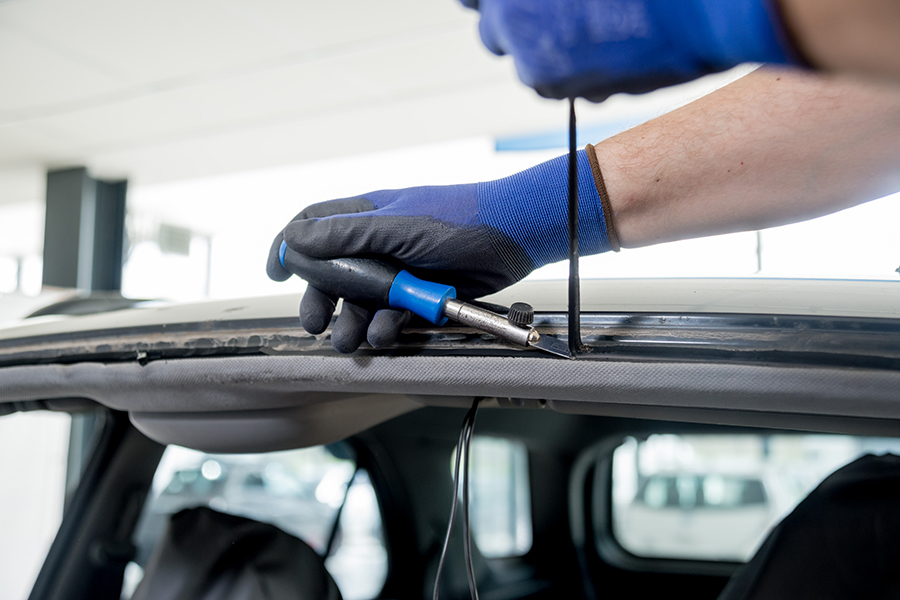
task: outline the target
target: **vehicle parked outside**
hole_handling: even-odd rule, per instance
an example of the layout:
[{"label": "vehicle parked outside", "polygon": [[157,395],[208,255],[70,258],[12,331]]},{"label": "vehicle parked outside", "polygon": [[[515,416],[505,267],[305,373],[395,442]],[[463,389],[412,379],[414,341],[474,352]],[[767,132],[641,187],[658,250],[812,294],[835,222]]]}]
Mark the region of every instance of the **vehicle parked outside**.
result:
[{"label": "vehicle parked outside", "polygon": [[868,451],[900,453],[900,442],[894,439],[794,434],[677,435],[655,434],[640,440],[629,438],[615,450],[613,472],[613,534],[623,549],[637,557],[746,562],[753,556],[772,528],[830,473]]},{"label": "vehicle parked outside", "polygon": [[776,505],[773,479],[762,474],[716,473],[694,473],[679,472],[655,474],[644,478],[632,502],[621,508],[615,532],[618,541],[629,551],[639,556],[715,560],[747,561],[764,538],[771,523],[780,516],[782,509]]}]

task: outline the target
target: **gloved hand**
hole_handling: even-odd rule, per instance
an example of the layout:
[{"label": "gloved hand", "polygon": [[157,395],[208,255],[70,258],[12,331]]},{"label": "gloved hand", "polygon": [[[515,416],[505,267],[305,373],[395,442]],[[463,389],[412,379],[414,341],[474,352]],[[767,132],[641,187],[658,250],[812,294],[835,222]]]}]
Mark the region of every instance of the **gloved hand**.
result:
[{"label": "gloved hand", "polygon": [[789,41],[773,0],[461,0],[463,4],[481,11],[480,34],[485,46],[495,54],[513,56],[520,79],[543,96],[554,98],[580,97],[600,102],[614,92],[640,93],[668,85],[691,80],[708,73],[725,70],[744,62],[799,63],[800,57]]},{"label": "gloved hand", "polygon": [[[562,156],[506,178],[485,183],[378,191],[359,196],[314,204],[300,212],[273,241],[266,270],[271,279],[282,282],[291,276],[278,261],[281,242],[299,253],[322,259],[361,255],[386,255],[403,262],[411,273],[423,279],[455,286],[460,299],[476,298],[505,288],[539,267],[568,257],[568,156]],[[582,256],[619,248],[610,223],[610,208],[592,145],[578,152],[579,230],[579,249]],[[340,352],[354,352],[366,337],[373,347],[390,345],[408,320],[408,314],[388,309],[377,310],[345,303],[332,332],[332,345]],[[312,334],[322,333],[329,325],[337,299],[315,288],[308,288],[300,307],[301,325]]]}]

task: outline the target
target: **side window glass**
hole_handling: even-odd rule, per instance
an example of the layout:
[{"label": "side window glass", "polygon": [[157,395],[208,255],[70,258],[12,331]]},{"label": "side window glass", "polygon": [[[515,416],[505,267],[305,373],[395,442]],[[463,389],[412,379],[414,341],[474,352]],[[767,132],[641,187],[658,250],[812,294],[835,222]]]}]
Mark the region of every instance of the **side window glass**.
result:
[{"label": "side window glass", "polygon": [[473,436],[471,441],[470,516],[474,540],[480,552],[488,558],[520,556],[528,552],[532,545],[532,528],[527,447],[520,441],[480,436]]},{"label": "side window glass", "polygon": [[[89,446],[90,439],[76,435],[70,441],[70,431],[84,431],[73,427],[73,416],[60,412],[37,411],[12,414],[0,418],[0,520],[0,580],[3,590],[2,596],[11,600],[24,600],[29,594],[61,522],[66,501],[67,487],[70,491],[76,487],[82,472],[82,464],[87,462],[87,453],[79,451]],[[70,442],[76,442],[79,450],[77,464],[68,465]],[[76,425],[83,420],[84,414],[75,417]]]},{"label": "side window glass", "polygon": [[257,454],[209,454],[174,446],[168,446],[154,477],[151,492],[135,532],[136,558],[126,569],[123,598],[129,598],[142,578],[144,568],[162,536],[170,516],[186,508],[202,506],[272,524],[303,540],[322,556],[327,552],[326,566],[346,600],[368,600],[377,596],[383,586],[387,571],[387,558],[378,503],[367,472],[357,469],[354,460],[336,456],[325,447]]},{"label": "side window glass", "polygon": [[358,470],[347,494],[346,502],[340,514],[340,525],[331,553],[325,562],[326,567],[336,581],[345,600],[369,600],[379,595],[387,577],[387,557],[380,513],[375,492],[366,470]]},{"label": "side window glass", "polygon": [[[652,435],[641,441],[630,437],[614,452],[612,474],[612,535],[622,548],[637,557],[746,562],[751,558],[770,530],[831,472],[867,452],[900,452],[900,440],[830,435]],[[595,523],[604,503],[594,498]]]}]

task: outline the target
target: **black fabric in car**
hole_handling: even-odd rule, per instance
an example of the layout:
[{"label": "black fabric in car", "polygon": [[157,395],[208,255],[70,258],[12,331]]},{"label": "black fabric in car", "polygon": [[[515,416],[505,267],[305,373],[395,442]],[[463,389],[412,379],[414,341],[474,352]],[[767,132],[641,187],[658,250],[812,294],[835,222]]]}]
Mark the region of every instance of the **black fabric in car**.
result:
[{"label": "black fabric in car", "polygon": [[863,598],[871,600],[900,598],[900,457],[893,455],[866,455],[830,475],[774,529],[751,561],[734,575],[718,600],[817,600]]},{"label": "black fabric in car", "polygon": [[201,507],[182,511],[172,516],[165,534],[147,566],[144,577],[131,600],[339,600],[341,596],[335,583],[325,568],[323,559],[304,542],[271,525]]}]

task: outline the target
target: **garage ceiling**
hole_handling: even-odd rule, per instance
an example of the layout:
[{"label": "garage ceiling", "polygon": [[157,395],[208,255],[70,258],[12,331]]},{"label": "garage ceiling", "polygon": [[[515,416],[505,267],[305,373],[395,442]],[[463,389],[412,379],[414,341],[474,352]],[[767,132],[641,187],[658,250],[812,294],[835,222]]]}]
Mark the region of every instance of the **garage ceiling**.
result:
[{"label": "garage ceiling", "polygon": [[[562,129],[567,121],[566,103],[542,99],[517,81],[511,59],[493,56],[483,48],[477,34],[478,15],[453,0],[336,0],[329,2],[293,0],[0,0],[0,203],[42,200],[45,170],[85,164],[96,177],[128,178],[131,186],[317,160],[475,136],[503,136]],[[657,113],[685,101],[694,91],[662,91],[636,99],[614,98],[598,106],[582,103],[581,122]]]},{"label": "garage ceiling", "polygon": [[452,0],[343,0],[325,3],[293,0],[11,0],[0,3],[0,73],[4,90],[0,98],[0,169],[86,164],[101,176],[127,176],[138,184],[317,159],[381,147],[393,147],[482,134],[500,134],[560,125],[565,113],[561,104],[540,99],[516,81],[510,62],[488,54],[477,41],[477,15]]}]

